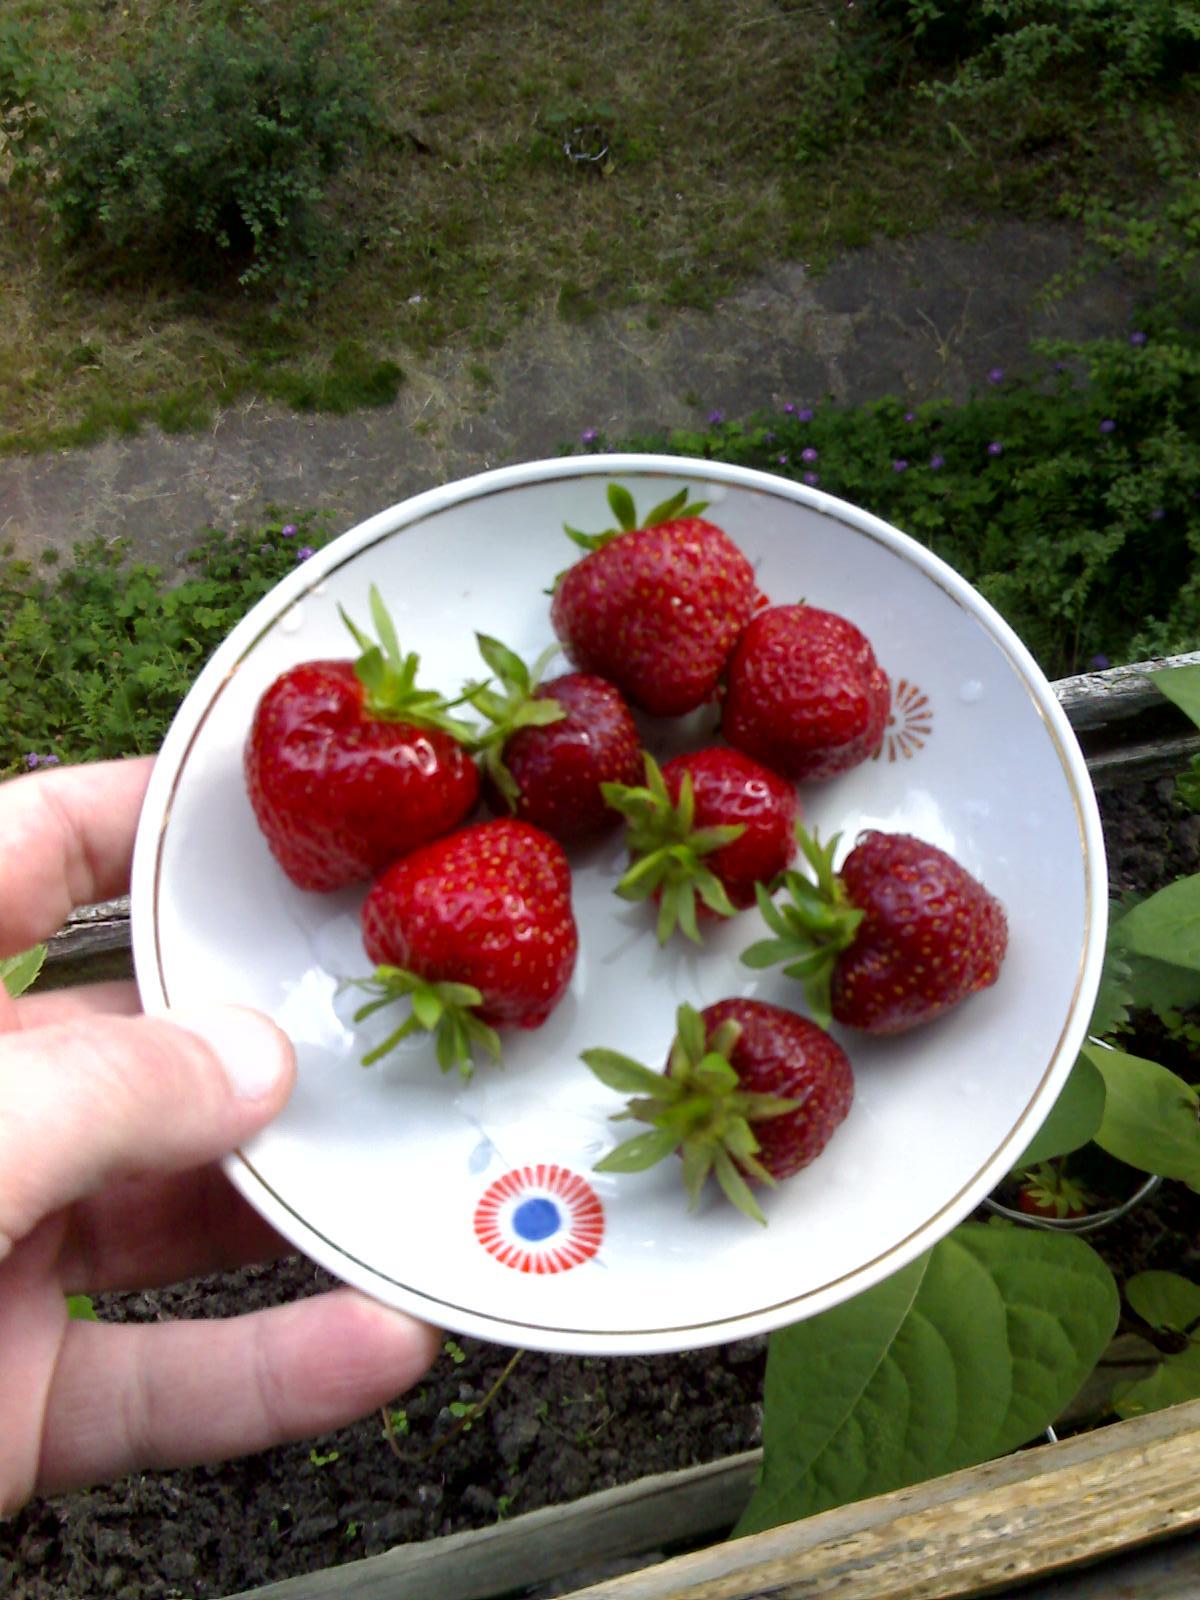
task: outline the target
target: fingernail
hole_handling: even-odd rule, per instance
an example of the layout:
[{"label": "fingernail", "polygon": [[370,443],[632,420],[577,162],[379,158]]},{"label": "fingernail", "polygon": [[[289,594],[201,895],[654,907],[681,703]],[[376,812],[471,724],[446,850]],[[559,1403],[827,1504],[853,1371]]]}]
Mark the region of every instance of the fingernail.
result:
[{"label": "fingernail", "polygon": [[286,1036],[261,1013],[235,1006],[215,1006],[203,1013],[172,1013],[170,1020],[203,1038],[220,1059],[234,1093],[241,1099],[252,1100],[261,1098],[276,1087],[290,1065],[291,1052]]}]

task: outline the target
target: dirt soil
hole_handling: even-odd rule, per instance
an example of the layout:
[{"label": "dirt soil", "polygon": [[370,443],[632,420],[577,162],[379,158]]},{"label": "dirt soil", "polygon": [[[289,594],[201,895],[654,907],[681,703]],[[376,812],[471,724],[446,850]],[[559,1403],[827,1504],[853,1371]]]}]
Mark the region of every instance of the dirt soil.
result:
[{"label": "dirt soil", "polygon": [[[276,1449],[219,1467],[134,1475],[110,1487],[34,1503],[0,1528],[0,1590],[19,1600],[69,1600],[108,1596],[121,1600],[208,1600],[446,1533],[487,1526],[502,1517],[560,1503],[646,1475],[714,1460],[759,1444],[766,1339],[751,1339],[702,1351],[652,1358],[579,1358],[525,1353],[482,1416],[463,1429],[451,1408],[486,1397],[512,1356],[510,1350],[475,1340],[449,1341],[435,1368],[414,1394],[397,1398],[407,1432],[389,1444],[379,1415],[319,1440]],[[1200,867],[1200,818],[1178,808],[1168,780],[1106,793],[1101,798],[1113,890],[1151,889]],[[317,1292],[331,1282],[323,1272],[299,1258],[184,1284],[164,1293],[112,1297],[99,1304],[105,1318],[147,1321],[231,1315]],[[1182,1270],[1200,1281],[1200,1198],[1178,1185],[1167,1185],[1126,1219],[1090,1237],[1121,1277],[1151,1267]],[[1153,1055],[1160,1042],[1129,1045]]]}]

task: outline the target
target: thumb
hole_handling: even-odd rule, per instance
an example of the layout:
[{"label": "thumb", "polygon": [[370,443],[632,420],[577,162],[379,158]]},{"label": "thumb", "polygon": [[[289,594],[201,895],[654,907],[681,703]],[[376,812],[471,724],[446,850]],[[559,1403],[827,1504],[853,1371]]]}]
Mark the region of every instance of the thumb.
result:
[{"label": "thumb", "polygon": [[122,1177],[188,1170],[223,1156],[264,1125],[284,1106],[294,1081],[295,1056],[288,1038],[264,1015],[242,1008],[213,1006],[202,1014],[176,1013],[155,1017],[85,1016],[52,1026],[0,1036],[0,1259],[44,1217]]}]

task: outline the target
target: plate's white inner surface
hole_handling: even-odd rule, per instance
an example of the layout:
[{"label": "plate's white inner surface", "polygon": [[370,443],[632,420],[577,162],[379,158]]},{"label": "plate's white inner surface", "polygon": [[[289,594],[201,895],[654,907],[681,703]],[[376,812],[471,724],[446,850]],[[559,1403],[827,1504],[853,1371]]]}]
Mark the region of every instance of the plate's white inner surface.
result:
[{"label": "plate's white inner surface", "polygon": [[[737,1319],[788,1322],[895,1268],[915,1237],[928,1245],[998,1178],[1048,1108],[1069,1062],[1052,1067],[1079,992],[1089,916],[1081,802],[1027,682],[982,621],[904,554],[807,504],[734,485],[710,486],[711,513],[754,561],[760,585],[775,603],[801,599],[848,614],[869,635],[886,670],[928,698],[932,719],[922,746],[800,793],[805,818],[824,835],[872,826],[911,831],[948,849],[1005,903],[1011,948],[998,985],[933,1026],[892,1042],[841,1035],[856,1070],[857,1097],[848,1120],[813,1167],[764,1198],[769,1227],[755,1227],[714,1194],[689,1215],[676,1162],[641,1177],[592,1175],[593,1162],[632,1127],[607,1120],[621,1103],[579,1063],[580,1050],[604,1044],[660,1066],[672,1034],[675,1008],[742,993],[803,1008],[799,986],[777,972],[751,973],[736,958],[763,930],[752,911],[711,932],[701,952],[680,940],[659,951],[650,909],[626,905],[611,893],[624,861],[620,837],[572,861],[581,953],[568,997],[540,1031],[506,1034],[504,1066],[482,1065],[471,1084],[440,1075],[425,1040],[367,1071],[357,1059],[389,1023],[350,1028],[356,995],[337,992],[340,978],[367,975],[356,919],[363,890],[318,897],[292,888],[268,853],[243,792],[241,751],[257,698],[279,671],[301,658],[354,653],[337,606],[368,625],[367,586],[379,584],[406,648],[421,652],[423,683],[449,691],[482,672],[473,633],[489,631],[530,659],[552,639],[545,589],[575,554],[560,528],[605,526],[604,477],[581,475],[473,497],[355,550],[353,534],[313,559],[309,591],[286,613],[271,595],[225,645],[180,716],[160,763],[172,770],[155,876],[153,928],[137,937],[138,970],[147,998],[187,1007],[219,999],[262,1007],[286,1028],[299,1049],[299,1084],[284,1114],[244,1152],[252,1173],[274,1196],[274,1220],[297,1216],[308,1248],[319,1235],[336,1270],[348,1259],[376,1292],[468,1331],[488,1330],[510,1342],[603,1348],[607,1337],[645,1333],[647,1346],[733,1336]],[[544,1277],[500,1265],[477,1244],[472,1217],[487,1186],[508,1170],[548,1161],[587,1178],[604,1205],[604,1237],[593,1261]],[[702,739],[713,713],[682,726],[644,725],[661,755]],[[695,475],[683,470],[675,479],[620,473],[643,509]]]}]

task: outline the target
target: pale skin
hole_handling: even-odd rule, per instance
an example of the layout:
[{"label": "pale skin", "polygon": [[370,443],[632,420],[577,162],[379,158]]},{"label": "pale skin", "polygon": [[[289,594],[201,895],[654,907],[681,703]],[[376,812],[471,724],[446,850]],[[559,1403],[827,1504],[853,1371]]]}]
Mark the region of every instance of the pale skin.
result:
[{"label": "pale skin", "polygon": [[[220,1170],[219,1159],[276,1116],[292,1090],[296,1061],[286,1037],[256,1013],[216,1008],[177,1020],[145,1017],[132,984],[113,983],[11,999],[0,986],[0,1516],[36,1495],[54,1494],[138,1470],[217,1461],[343,1426],[402,1393],[426,1371],[440,1347],[438,1332],[347,1288],[229,1320],[117,1325],[69,1319],[65,1296],[154,1287],[290,1253],[290,1247],[242,1200]],[[34,773],[0,783],[0,957],[15,954],[55,933],[73,908],[127,892],[134,831],[152,766],[149,758]]]}]

